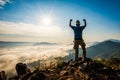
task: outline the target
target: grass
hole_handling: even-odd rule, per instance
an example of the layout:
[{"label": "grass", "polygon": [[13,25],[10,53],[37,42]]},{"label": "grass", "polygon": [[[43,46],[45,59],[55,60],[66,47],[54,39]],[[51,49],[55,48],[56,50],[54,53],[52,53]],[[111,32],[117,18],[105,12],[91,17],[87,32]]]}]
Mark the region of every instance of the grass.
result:
[{"label": "grass", "polygon": [[120,58],[111,58],[107,59],[95,58],[94,60],[99,62],[103,64],[108,67],[111,67],[113,69],[120,70]]},{"label": "grass", "polygon": [[46,59],[41,58],[41,59],[31,62],[30,61],[27,63],[28,67],[32,70],[40,70],[49,69],[56,68],[56,67],[61,65],[63,61],[64,62],[65,62],[69,60],[69,57],[68,56],[62,57],[56,57],[52,56],[50,57],[49,57]]}]

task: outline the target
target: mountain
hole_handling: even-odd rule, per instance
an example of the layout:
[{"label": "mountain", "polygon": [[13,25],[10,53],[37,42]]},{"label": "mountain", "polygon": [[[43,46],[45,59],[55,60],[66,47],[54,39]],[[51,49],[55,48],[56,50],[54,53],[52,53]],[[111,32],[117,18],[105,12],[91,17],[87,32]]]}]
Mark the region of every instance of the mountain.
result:
[{"label": "mountain", "polygon": [[45,42],[40,42],[38,43],[33,44],[36,45],[57,45],[57,43],[53,43]]},{"label": "mountain", "polygon": [[120,40],[112,39],[107,40],[105,41],[110,41],[120,43]]},{"label": "mountain", "polygon": [[91,58],[95,57],[106,58],[116,57],[120,57],[120,43],[116,40],[112,41],[114,40],[107,40],[105,41],[104,41],[96,45],[91,46],[87,48],[87,56]]},{"label": "mountain", "polygon": [[96,45],[100,43],[101,42],[96,42],[98,41],[94,42],[87,42],[86,44],[88,47]]},{"label": "mountain", "polygon": [[51,45],[57,45],[57,43],[44,42],[14,42],[4,41],[0,41],[0,48],[7,47],[14,47],[19,46],[23,46],[27,45],[25,46],[30,45],[35,45],[33,46],[42,45],[48,45],[46,46]]},{"label": "mountain", "polygon": [[4,41],[0,41],[0,48],[13,47],[20,46],[24,46],[32,44],[31,42],[16,42]]}]

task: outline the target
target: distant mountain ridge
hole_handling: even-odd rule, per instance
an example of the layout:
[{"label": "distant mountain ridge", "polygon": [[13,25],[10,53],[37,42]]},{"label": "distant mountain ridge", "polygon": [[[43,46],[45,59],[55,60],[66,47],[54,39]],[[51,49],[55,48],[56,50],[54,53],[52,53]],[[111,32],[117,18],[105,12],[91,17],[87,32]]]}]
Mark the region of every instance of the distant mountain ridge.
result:
[{"label": "distant mountain ridge", "polygon": [[87,48],[87,56],[92,58],[95,57],[105,58],[118,57],[120,58],[120,44],[118,40],[106,40],[96,45],[91,46]]},{"label": "distant mountain ridge", "polygon": [[6,47],[10,46],[8,47],[17,46],[21,46],[24,45],[22,46],[27,45],[33,46],[32,45],[34,46],[41,45],[57,45],[57,43],[45,42],[16,42],[4,41],[0,41],[0,47]]},{"label": "distant mountain ridge", "polygon": [[35,45],[57,45],[57,43],[53,43],[47,42],[39,42],[34,44]]},{"label": "distant mountain ridge", "polygon": [[0,48],[13,47],[19,46],[23,46],[31,44],[30,42],[14,42],[4,41],[0,41]]},{"label": "distant mountain ridge", "polygon": [[104,41],[110,41],[120,43],[120,40],[113,39],[109,39]]}]

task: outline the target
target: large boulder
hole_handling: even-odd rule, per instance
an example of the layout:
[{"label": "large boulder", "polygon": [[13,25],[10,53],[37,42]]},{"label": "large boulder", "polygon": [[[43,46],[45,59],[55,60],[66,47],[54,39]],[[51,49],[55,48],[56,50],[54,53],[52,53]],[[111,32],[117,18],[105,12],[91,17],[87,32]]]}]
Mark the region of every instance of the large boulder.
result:
[{"label": "large boulder", "polygon": [[1,71],[0,74],[0,80],[6,80],[6,78],[5,71]]},{"label": "large boulder", "polygon": [[24,75],[31,72],[29,68],[28,68],[26,64],[22,63],[17,63],[15,69],[16,67],[16,71],[18,75]]}]

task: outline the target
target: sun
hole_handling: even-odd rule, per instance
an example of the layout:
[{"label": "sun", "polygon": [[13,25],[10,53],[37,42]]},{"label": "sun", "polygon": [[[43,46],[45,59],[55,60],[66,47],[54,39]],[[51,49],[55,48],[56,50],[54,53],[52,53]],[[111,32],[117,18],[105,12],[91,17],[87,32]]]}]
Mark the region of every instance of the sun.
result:
[{"label": "sun", "polygon": [[42,15],[38,18],[38,22],[39,24],[44,26],[53,25],[53,21],[54,19],[52,15],[45,14],[43,15]]},{"label": "sun", "polygon": [[42,23],[45,25],[51,25],[52,23],[52,17],[50,16],[43,16],[42,19]]}]

